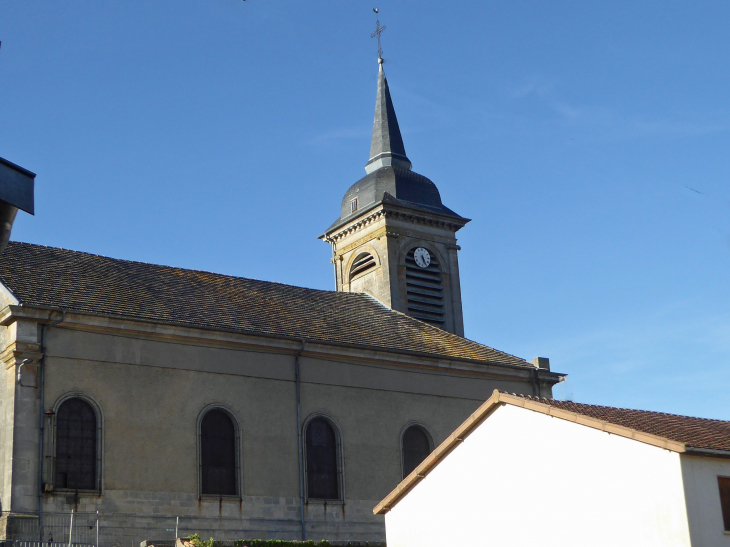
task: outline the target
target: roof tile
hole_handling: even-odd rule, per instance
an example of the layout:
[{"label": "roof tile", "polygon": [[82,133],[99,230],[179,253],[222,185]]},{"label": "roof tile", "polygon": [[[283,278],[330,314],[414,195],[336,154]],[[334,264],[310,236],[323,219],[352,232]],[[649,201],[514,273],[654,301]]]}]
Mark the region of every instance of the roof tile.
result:
[{"label": "roof tile", "polygon": [[600,420],[685,444],[689,448],[730,451],[730,421],[717,420],[693,417],[650,411],[629,409],[563,401],[521,395],[509,394],[511,395],[549,405],[553,407]]},{"label": "roof tile", "polygon": [[504,365],[530,366],[526,361],[450,333],[392,310],[365,294],[325,291],[206,272],[116,259],[75,251],[11,241],[0,258],[0,280],[23,305],[60,308],[74,312],[109,315],[138,320],[159,322],[261,335],[289,337],[313,342],[342,344],[401,352],[430,354],[439,357],[468,359]]}]

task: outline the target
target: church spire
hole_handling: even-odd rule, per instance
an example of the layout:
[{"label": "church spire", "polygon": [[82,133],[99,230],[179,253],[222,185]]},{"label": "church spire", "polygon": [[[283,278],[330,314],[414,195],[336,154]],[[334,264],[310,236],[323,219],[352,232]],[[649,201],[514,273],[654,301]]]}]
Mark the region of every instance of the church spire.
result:
[{"label": "church spire", "polygon": [[368,174],[382,167],[389,166],[400,167],[406,169],[411,169],[412,165],[406,154],[398,123],[390,95],[387,81],[383,69],[383,58],[378,58],[379,70],[376,103],[373,130],[371,142],[370,158],[364,169]]}]

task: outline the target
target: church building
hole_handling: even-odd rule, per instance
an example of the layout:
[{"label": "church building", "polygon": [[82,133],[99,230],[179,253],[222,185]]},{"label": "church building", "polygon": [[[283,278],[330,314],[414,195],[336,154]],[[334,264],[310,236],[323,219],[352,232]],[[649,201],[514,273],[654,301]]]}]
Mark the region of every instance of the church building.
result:
[{"label": "church building", "polygon": [[113,546],[199,533],[202,538],[385,541],[384,518],[371,510],[496,390],[547,398],[563,376],[551,371],[546,358],[527,361],[465,338],[456,233],[470,221],[444,206],[434,182],[411,169],[380,60],[371,150],[365,176],[347,189],[336,221],[319,236],[331,246],[336,282],[335,291],[323,291],[206,272],[116,259],[27,243],[10,242],[0,258],[0,354],[6,370],[0,388],[0,538]]}]

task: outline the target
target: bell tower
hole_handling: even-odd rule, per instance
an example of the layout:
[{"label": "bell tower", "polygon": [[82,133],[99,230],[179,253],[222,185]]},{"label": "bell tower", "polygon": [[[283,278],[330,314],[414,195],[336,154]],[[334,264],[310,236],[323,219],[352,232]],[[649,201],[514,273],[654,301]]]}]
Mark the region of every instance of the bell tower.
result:
[{"label": "bell tower", "polygon": [[460,336],[464,334],[456,234],[469,220],[460,216],[443,205],[436,185],[429,179],[413,171],[404,146],[380,57],[374,122],[369,160],[365,166],[366,176],[351,186],[342,199],[340,217],[319,237],[332,245],[337,291],[367,293],[391,308]]}]

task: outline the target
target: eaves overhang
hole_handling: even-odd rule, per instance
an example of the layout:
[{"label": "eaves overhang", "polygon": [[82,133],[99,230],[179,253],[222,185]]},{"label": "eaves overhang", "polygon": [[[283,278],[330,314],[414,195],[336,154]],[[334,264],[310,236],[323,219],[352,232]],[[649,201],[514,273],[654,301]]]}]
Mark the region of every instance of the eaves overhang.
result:
[{"label": "eaves overhang", "polygon": [[[297,351],[303,339],[308,346],[330,347],[336,350],[328,353],[332,356],[341,355],[347,358],[354,357],[354,353],[369,352],[375,361],[388,361],[388,355],[392,355],[390,362],[406,365],[421,366],[432,366],[457,372],[485,374],[495,378],[510,379],[522,377],[527,378],[536,371],[540,380],[546,384],[553,385],[563,380],[564,374],[534,368],[531,364],[526,362],[524,366],[431,353],[393,349],[379,346],[371,346],[333,342],[313,339],[256,332],[252,331],[216,328],[180,322],[159,321],[118,315],[86,312],[72,309],[47,306],[25,306],[21,305],[8,305],[0,311],[0,325],[6,326],[18,319],[29,319],[48,324],[58,317],[54,314],[62,312],[67,314],[65,322],[67,326],[72,322],[72,315],[103,318],[108,320],[141,324],[168,326],[173,330],[168,334],[173,334],[174,329],[181,328],[204,332],[216,332],[248,337],[250,346],[270,347],[266,340],[285,342],[288,347],[278,348],[284,351]],[[256,339],[261,340],[258,344],[252,341]]]},{"label": "eaves overhang", "polygon": [[709,449],[686,446],[685,449],[685,455],[704,457],[730,458],[730,451],[726,450]]}]

